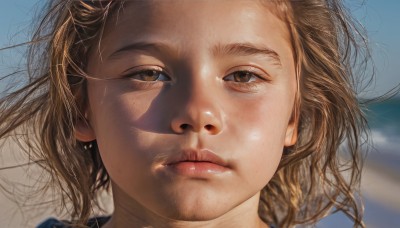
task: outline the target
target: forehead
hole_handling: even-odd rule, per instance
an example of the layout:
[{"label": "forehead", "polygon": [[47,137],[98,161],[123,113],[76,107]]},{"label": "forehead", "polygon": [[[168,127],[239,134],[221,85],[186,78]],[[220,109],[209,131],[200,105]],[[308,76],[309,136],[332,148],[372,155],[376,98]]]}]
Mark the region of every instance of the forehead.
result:
[{"label": "forehead", "polygon": [[114,11],[106,24],[100,45],[96,50],[100,50],[101,54],[100,59],[110,56],[113,52],[133,43],[140,43],[140,42],[161,44],[166,46],[182,57],[186,57],[195,52],[209,51],[220,45],[240,43],[270,49],[277,52],[279,56],[286,58],[281,66],[292,68],[293,55],[290,35],[288,27],[277,12],[276,4],[270,1],[226,0],[211,1],[207,0],[168,0],[156,1],[148,0],[146,1],[127,1]]},{"label": "forehead", "polygon": [[[166,31],[170,35],[170,31],[181,32],[185,33],[175,35],[177,36],[190,35],[185,32],[192,30],[213,32],[216,36],[230,33],[229,36],[236,30],[238,36],[251,31],[253,36],[265,36],[266,34],[290,41],[290,35],[286,23],[282,21],[274,1],[240,0],[220,0],[216,1],[206,0],[148,0],[144,1],[125,1],[120,8],[114,12],[107,24],[103,39],[117,30],[122,30],[129,31],[137,36],[150,32],[155,32],[161,35]],[[259,29],[259,32],[254,30]]]}]

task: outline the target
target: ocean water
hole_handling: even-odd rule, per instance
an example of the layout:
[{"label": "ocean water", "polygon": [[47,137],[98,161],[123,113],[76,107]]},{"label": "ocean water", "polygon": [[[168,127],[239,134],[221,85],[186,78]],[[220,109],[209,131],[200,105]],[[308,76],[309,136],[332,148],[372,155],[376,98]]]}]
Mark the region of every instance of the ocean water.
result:
[{"label": "ocean water", "polygon": [[[393,181],[400,185],[400,97],[396,97],[382,102],[370,103],[365,110],[370,130],[370,138],[371,142],[366,159],[367,165],[376,167],[372,172],[376,172],[378,177],[382,177],[390,175]],[[376,196],[364,194],[364,204],[365,208],[364,215],[364,221],[368,227],[375,228],[383,228],[400,227],[400,211],[392,206],[380,200]],[[343,213],[336,213],[322,220],[317,224],[316,228],[352,227],[352,223],[350,219],[346,217]],[[387,191],[392,191],[386,186],[382,186]],[[385,192],[379,192],[375,194],[385,194]],[[374,180],[368,180],[369,182],[374,183]]]},{"label": "ocean water", "polygon": [[400,96],[383,102],[379,102],[368,105],[368,110],[366,110],[368,122],[371,130],[372,147],[367,156],[367,161],[384,164],[387,169],[400,175]]}]

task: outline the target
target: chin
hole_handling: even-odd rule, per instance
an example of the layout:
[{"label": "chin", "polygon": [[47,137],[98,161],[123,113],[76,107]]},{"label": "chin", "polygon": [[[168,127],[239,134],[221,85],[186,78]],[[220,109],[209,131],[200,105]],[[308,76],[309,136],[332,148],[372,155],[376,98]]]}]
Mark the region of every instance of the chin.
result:
[{"label": "chin", "polygon": [[210,208],[207,210],[200,209],[196,208],[196,205],[193,205],[193,208],[190,209],[185,211],[176,211],[171,214],[168,215],[168,218],[173,220],[186,221],[191,221],[195,222],[196,221],[210,221],[215,219],[223,215],[225,212],[216,211],[216,210]]},{"label": "chin", "polygon": [[167,206],[163,209],[165,215],[170,219],[174,220],[187,221],[209,221],[218,218],[232,209],[227,205],[221,202],[217,202],[221,200],[204,199],[200,199],[203,197],[196,198],[195,200],[193,196],[190,200],[184,201],[174,201],[173,205]]}]

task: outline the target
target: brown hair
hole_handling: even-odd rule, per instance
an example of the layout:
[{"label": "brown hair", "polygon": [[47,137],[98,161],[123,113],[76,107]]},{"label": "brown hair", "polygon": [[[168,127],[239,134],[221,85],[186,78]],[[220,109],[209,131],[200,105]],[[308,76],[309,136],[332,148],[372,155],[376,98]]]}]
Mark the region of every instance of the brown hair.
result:
[{"label": "brown hair", "polygon": [[[368,53],[365,45],[366,41],[356,23],[352,21],[343,5],[338,0],[304,0],[300,1],[274,1],[277,15],[286,22],[291,33],[299,87],[294,115],[299,121],[298,132],[299,138],[294,146],[284,149],[283,155],[278,171],[262,191],[259,212],[261,218],[268,223],[273,223],[283,227],[289,227],[298,224],[313,224],[333,211],[342,211],[354,221],[354,226],[365,226],[362,222],[362,207],[357,199],[357,192],[361,174],[360,148],[362,135],[366,128],[366,123],[355,93],[356,83],[358,79],[352,71],[354,66],[365,63]],[[24,128],[30,157],[51,174],[51,183],[56,185],[62,192],[64,207],[68,202],[72,202],[71,217],[79,224],[85,224],[89,217],[98,191],[109,187],[109,177],[101,161],[96,144],[89,153],[85,152],[83,143],[77,141],[74,135],[74,122],[86,119],[80,111],[86,102],[86,81],[77,75],[84,75],[89,49],[99,41],[108,17],[123,7],[123,1],[100,1],[56,0],[49,3],[32,39],[28,54],[28,69],[29,83],[24,87],[0,99],[0,138],[5,138],[17,130]]]}]

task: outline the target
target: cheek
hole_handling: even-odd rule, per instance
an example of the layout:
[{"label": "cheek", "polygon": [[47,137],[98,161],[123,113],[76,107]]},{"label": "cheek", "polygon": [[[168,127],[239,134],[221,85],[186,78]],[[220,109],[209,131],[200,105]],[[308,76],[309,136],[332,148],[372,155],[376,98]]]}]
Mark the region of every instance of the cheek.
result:
[{"label": "cheek", "polygon": [[[155,90],[144,93],[139,93],[133,92],[129,85],[122,86],[119,84],[115,85],[111,84],[114,82],[107,82],[107,84],[96,84],[88,89],[90,105],[92,113],[91,118],[94,129],[98,138],[103,134],[113,137],[116,135],[126,136],[133,131],[144,128],[143,122],[148,122],[154,125],[160,124],[156,121],[156,116],[152,115],[151,107],[160,92],[159,90]],[[145,116],[149,121],[144,120]],[[149,129],[151,126],[147,126]]]},{"label": "cheek", "polygon": [[266,129],[253,129],[253,132],[248,132],[254,136],[252,138],[248,137],[246,141],[241,141],[246,150],[238,156],[237,155],[238,160],[246,161],[239,164],[237,168],[238,172],[242,174],[248,186],[254,189],[260,189],[265,186],[274,174],[279,164],[282,155],[283,147],[283,143],[279,136],[279,133]]},{"label": "cheek", "polygon": [[235,113],[235,115],[229,115],[229,126],[231,141],[237,147],[235,157],[237,160],[242,161],[237,167],[238,171],[244,176],[248,186],[260,189],[268,182],[275,172],[279,164],[283,150],[286,131],[291,114],[292,102],[288,97],[283,95],[279,98],[267,95],[254,100],[235,104],[233,109],[225,109]]},{"label": "cheek", "polygon": [[115,89],[111,86],[102,86],[96,85],[88,88],[89,101],[91,110],[90,121],[95,132],[102,159],[106,166],[109,172],[118,174],[123,173],[123,167],[132,167],[132,173],[139,173],[134,170],[139,170],[147,165],[146,156],[150,155],[140,153],[146,148],[150,151],[149,147],[154,143],[153,135],[144,133],[136,124],[148,109],[150,104],[148,100],[155,96],[154,94],[137,95],[133,100],[132,96]]},{"label": "cheek", "polygon": [[267,94],[267,93],[253,99],[229,104],[223,109],[226,110],[227,122],[229,130],[239,140],[244,143],[248,143],[251,145],[258,145],[275,150],[283,147],[286,132],[292,112],[293,100],[288,96],[283,95],[279,97],[279,93]]}]

